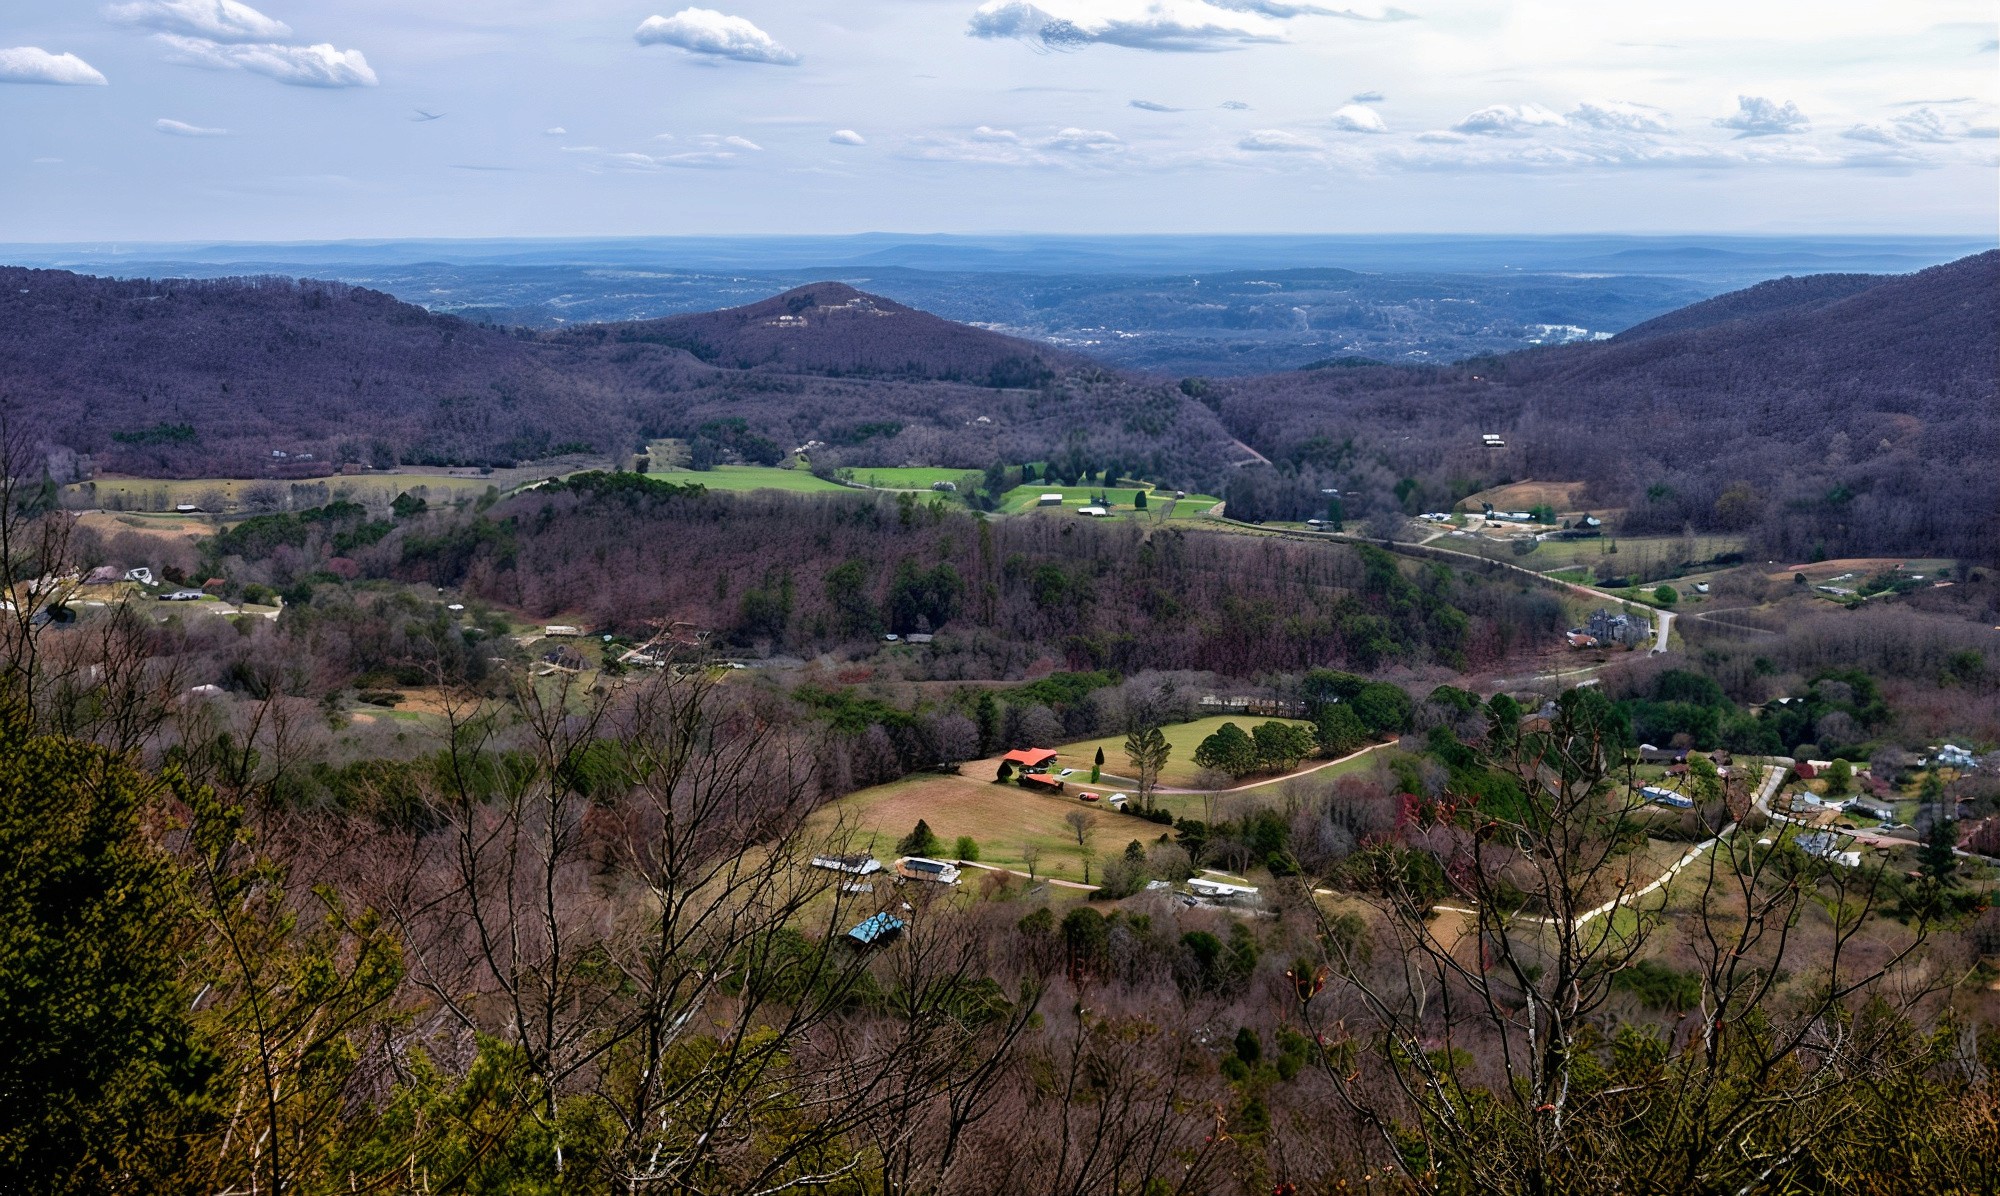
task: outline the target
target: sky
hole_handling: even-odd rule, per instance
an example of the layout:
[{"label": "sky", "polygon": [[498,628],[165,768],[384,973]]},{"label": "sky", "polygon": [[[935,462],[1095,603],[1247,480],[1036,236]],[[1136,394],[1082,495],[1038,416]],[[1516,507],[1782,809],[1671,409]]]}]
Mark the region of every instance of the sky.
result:
[{"label": "sky", "polygon": [[0,241],[49,242],[894,232],[1479,233],[1663,232],[1995,234],[2000,208],[2000,58],[1992,0],[1677,0],[1672,5],[1540,0],[1326,0],[716,0],[685,6],[651,0],[13,0],[0,4]]}]

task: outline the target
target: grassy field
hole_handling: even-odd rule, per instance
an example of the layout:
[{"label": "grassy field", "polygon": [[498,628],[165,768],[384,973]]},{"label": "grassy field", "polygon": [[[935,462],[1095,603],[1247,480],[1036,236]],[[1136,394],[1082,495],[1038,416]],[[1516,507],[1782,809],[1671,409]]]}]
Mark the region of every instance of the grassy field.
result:
[{"label": "grassy field", "polygon": [[1170,493],[1148,492],[1148,510],[1138,512],[1133,505],[1134,494],[1140,487],[1128,485],[1107,489],[1101,486],[1061,486],[1038,483],[1031,483],[1011,490],[1002,498],[1000,512],[1010,514],[1039,509],[1040,495],[1057,492],[1063,496],[1062,508],[1072,510],[1089,505],[1097,495],[1107,495],[1112,505],[1109,509],[1114,516],[1160,518],[1173,506],[1172,518],[1197,518],[1221,500],[1212,496],[1192,494],[1175,502]]},{"label": "grassy field", "polygon": [[712,469],[700,472],[684,470],[654,471],[651,476],[678,483],[697,483],[716,491],[746,491],[766,489],[805,493],[822,493],[845,492],[846,488],[815,476],[803,468],[730,465],[719,465]]},{"label": "grassy field", "polygon": [[[1159,781],[1162,786],[1182,788],[1192,787],[1199,771],[1192,758],[1198,744],[1227,722],[1234,722],[1246,732],[1265,721],[1278,721],[1306,725],[1298,720],[1275,720],[1249,715],[1205,717],[1191,722],[1164,726],[1162,730],[1173,749],[1172,756]],[[1124,738],[1123,734],[1060,746],[1060,766],[1078,769],[1078,780],[1086,779],[1095,753],[1100,747],[1106,755],[1105,771],[1124,775],[1129,774],[1130,766],[1124,754]]]},{"label": "grassy field", "polygon": [[517,484],[497,474],[492,476],[429,474],[370,474],[297,480],[243,479],[139,479],[108,478],[65,487],[66,503],[73,506],[94,506],[106,510],[171,512],[179,504],[194,504],[209,508],[220,495],[224,511],[247,509],[244,492],[252,487],[275,487],[288,498],[294,485],[324,486],[329,497],[383,507],[405,491],[436,505],[480,497],[490,488]]},{"label": "grassy field", "polygon": [[1523,511],[1544,503],[1562,513],[1578,510],[1578,496],[1587,484],[1582,482],[1526,481],[1496,487],[1470,495],[1457,504],[1460,508],[1478,513],[1484,503],[1491,503],[1497,511]]},{"label": "grassy field", "polygon": [[960,493],[967,493],[976,488],[984,474],[981,470],[943,467],[867,467],[841,471],[843,478],[861,485],[882,489],[928,491],[937,482],[951,482],[957,485]]}]

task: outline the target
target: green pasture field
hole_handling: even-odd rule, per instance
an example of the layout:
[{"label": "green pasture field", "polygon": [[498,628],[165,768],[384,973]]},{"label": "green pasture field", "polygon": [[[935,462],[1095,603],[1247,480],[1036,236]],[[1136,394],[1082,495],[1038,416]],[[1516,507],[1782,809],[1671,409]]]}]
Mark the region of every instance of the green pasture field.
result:
[{"label": "green pasture field", "polygon": [[[1174,751],[1158,783],[1169,788],[1193,788],[1200,770],[1192,761],[1196,746],[1226,723],[1234,722],[1247,733],[1267,720],[1307,726],[1302,720],[1270,718],[1252,715],[1211,716],[1189,722],[1163,726],[1162,731]],[[1090,786],[1087,777],[1098,748],[1105,752],[1104,773],[1128,779],[1131,767],[1124,753],[1124,734],[1058,746],[1057,768],[1075,768],[1076,774],[1068,779],[1073,789],[1079,785],[1108,793],[1132,789],[1130,781],[1105,779],[1095,786]],[[969,774],[985,769],[979,779],[986,779],[997,766],[993,760],[965,766]],[[1350,770],[1346,764],[1327,770],[1329,776]],[[1348,765],[1373,766],[1366,756]],[[1301,771],[1320,762],[1310,759],[1302,763]],[[1244,784],[1267,779],[1254,775],[1244,779]]]},{"label": "green pasture field", "polygon": [[865,486],[881,489],[927,491],[937,482],[950,482],[957,485],[960,493],[969,493],[983,478],[983,470],[945,467],[856,467],[840,471],[843,479]]},{"label": "green pasture field", "polygon": [[717,491],[781,490],[799,493],[824,493],[845,492],[847,488],[815,476],[804,468],[733,465],[720,465],[706,471],[672,470],[654,470],[649,476],[680,484],[695,483]]},{"label": "green pasture field", "polygon": [[1199,517],[1221,500],[1212,496],[1190,494],[1187,498],[1175,501],[1171,492],[1148,491],[1148,509],[1139,512],[1133,505],[1133,494],[1145,488],[1129,485],[1107,488],[1100,486],[1064,486],[1031,483],[1011,489],[1002,498],[1000,513],[1011,514],[1040,509],[1039,504],[1040,495],[1057,492],[1063,496],[1062,508],[1073,510],[1090,504],[1094,496],[1105,495],[1112,505],[1107,509],[1116,517],[1162,518],[1170,503],[1174,505],[1173,518]]}]

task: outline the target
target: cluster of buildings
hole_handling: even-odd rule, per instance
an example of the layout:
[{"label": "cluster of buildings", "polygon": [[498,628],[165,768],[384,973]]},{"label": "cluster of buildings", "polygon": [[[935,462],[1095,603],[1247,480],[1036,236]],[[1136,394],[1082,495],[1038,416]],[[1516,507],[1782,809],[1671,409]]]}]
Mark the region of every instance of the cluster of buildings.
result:
[{"label": "cluster of buildings", "polygon": [[1607,646],[1639,647],[1652,639],[1653,631],[1651,620],[1642,615],[1598,609],[1594,611],[1583,626],[1570,628],[1566,635],[1566,641],[1572,649],[1586,649]]}]

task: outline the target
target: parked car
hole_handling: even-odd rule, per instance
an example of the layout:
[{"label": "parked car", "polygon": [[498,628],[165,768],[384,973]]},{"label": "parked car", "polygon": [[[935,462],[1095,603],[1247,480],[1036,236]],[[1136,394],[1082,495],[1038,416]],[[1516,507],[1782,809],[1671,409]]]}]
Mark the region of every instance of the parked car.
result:
[{"label": "parked car", "polygon": [[1101,800],[1101,795],[1094,792],[1081,792],[1078,799],[1084,802],[1096,802]]}]

